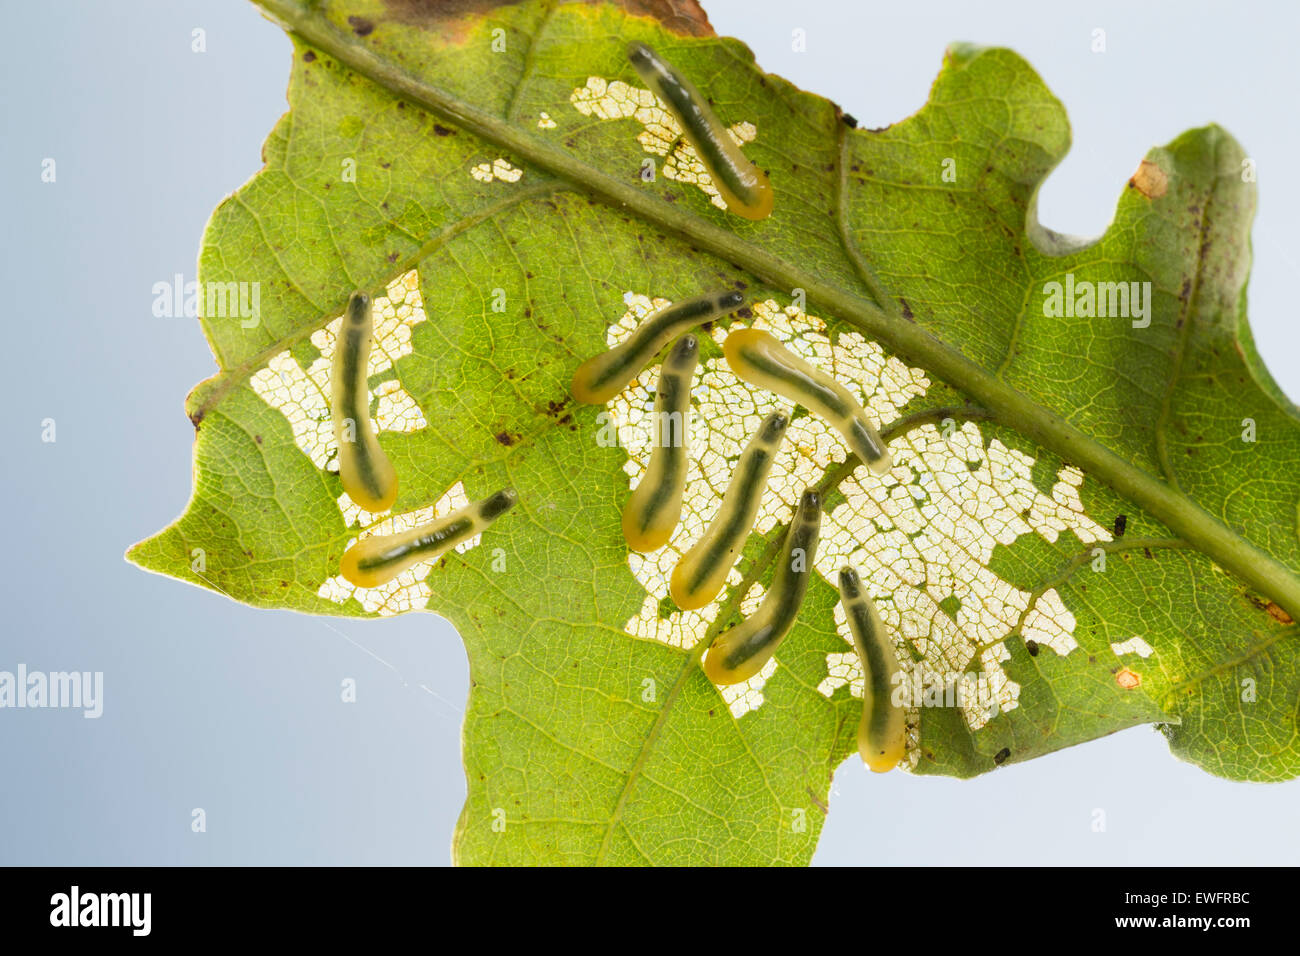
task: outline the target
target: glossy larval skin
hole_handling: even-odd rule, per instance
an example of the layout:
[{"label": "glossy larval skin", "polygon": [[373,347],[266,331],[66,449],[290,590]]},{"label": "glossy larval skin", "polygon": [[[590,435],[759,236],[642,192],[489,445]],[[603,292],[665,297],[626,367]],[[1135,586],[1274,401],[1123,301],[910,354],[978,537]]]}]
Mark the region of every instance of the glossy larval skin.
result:
[{"label": "glossy larval skin", "polygon": [[709,293],[671,304],[650,315],[620,344],[583,362],[574,373],[570,389],[574,398],[585,404],[604,404],[617,395],[646,368],[667,344],[681,334],[738,308],[746,301],[740,292],[730,290]]},{"label": "glossy larval skin", "polygon": [[331,412],[338,453],[339,472],[344,490],[352,501],[367,512],[377,513],[389,510],[398,495],[398,475],[384,452],[371,425],[369,410],[368,362],[373,340],[372,302],[369,295],[357,290],[350,298],[340,325],[331,372]]},{"label": "glossy larval skin", "polygon": [[755,329],[739,329],[729,333],[724,343],[724,352],[728,365],[741,379],[802,405],[838,430],[851,451],[876,474],[885,474],[891,466],[891,457],[876,427],[862,406],[843,384],[801,359],[767,332]]},{"label": "glossy larval skin", "polygon": [[688,465],[688,426],[691,409],[690,400],[692,381],[699,360],[699,343],[695,336],[687,335],[678,341],[663,364],[657,385],[654,415],[654,440],[647,469],[626,504],[622,516],[622,526],[626,542],[633,550],[647,552],[659,549],[668,542],[680,519]]},{"label": "glossy larval skin", "polygon": [[414,564],[435,559],[457,545],[481,533],[517,503],[517,495],[513,488],[506,488],[428,524],[392,535],[373,536],[359,540],[343,556],[339,569],[344,578],[357,587],[369,588],[383,585]]},{"label": "glossy larval skin", "polygon": [[758,609],[750,616],[715,639],[704,661],[705,674],[716,684],[725,685],[740,683],[756,675],[773,655],[794,624],[805,597],[811,577],[815,572],[813,564],[820,533],[821,511],[820,495],[813,489],[805,490],[787,533],[771,584]]},{"label": "glossy larval skin", "polygon": [[739,458],[718,510],[702,536],[679,560],[670,578],[670,594],[678,607],[684,610],[699,609],[712,603],[724,584],[753,528],[772,466],[789,424],[788,416],[776,411],[764,419]]},{"label": "glossy larval skin", "polygon": [[886,772],[897,766],[904,756],[906,748],[906,713],[893,699],[895,677],[899,669],[895,649],[870,597],[866,594],[857,570],[846,565],[839,574],[839,591],[854,644],[859,656],[864,674],[863,707],[858,736],[859,753],[865,765],[874,772]]},{"label": "glossy larval skin", "polygon": [[672,112],[730,211],[749,220],[763,220],[771,214],[774,204],[774,193],[767,175],[749,160],[699,92],[671,65],[644,43],[632,43],[626,54],[644,83]]}]

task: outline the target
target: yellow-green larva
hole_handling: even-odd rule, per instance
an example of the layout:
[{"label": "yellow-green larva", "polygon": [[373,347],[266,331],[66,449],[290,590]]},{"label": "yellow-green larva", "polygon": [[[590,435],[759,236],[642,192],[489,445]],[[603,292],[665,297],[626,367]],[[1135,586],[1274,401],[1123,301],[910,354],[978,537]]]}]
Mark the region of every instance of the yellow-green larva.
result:
[{"label": "yellow-green larva", "polygon": [[743,682],[757,674],[772,656],[795,622],[814,571],[813,561],[820,533],[821,507],[820,496],[814,489],[805,490],[785,538],[782,554],[769,589],[755,613],[714,640],[704,661],[705,674],[716,684],[725,685]]},{"label": "yellow-green larva", "polygon": [[891,466],[890,455],[877,430],[861,405],[846,387],[827,374],[805,362],[768,333],[757,329],[741,329],[729,333],[724,342],[724,353],[729,366],[740,378],[804,406],[825,420],[839,431],[852,451],[876,474],[885,474]]},{"label": "yellow-green larva", "polygon": [[710,293],[673,303],[647,317],[622,343],[585,361],[574,373],[570,390],[577,401],[589,404],[604,404],[624,389],[673,338],[688,330],[740,307],[745,302],[743,294],[736,291]]},{"label": "yellow-green larva", "polygon": [[685,335],[673,348],[663,364],[657,384],[653,426],[654,437],[649,462],[645,472],[626,504],[622,516],[622,527],[627,544],[634,550],[645,552],[656,550],[668,542],[680,517],[688,463],[687,426],[690,414],[690,398],[692,379],[699,359],[699,345],[695,335]]},{"label": "yellow-green larva", "polygon": [[749,161],[703,97],[676,69],[643,43],[632,43],[626,54],[638,74],[651,90],[672,112],[730,211],[750,220],[760,220],[769,216],[773,209],[774,195],[767,175]]},{"label": "yellow-green larva", "polygon": [[886,772],[894,768],[904,757],[906,746],[906,721],[904,709],[893,701],[893,682],[899,669],[895,649],[871,600],[864,590],[857,570],[846,565],[839,574],[839,591],[855,646],[864,672],[863,707],[858,736],[859,753],[866,766],[875,772]]},{"label": "yellow-green larva", "polygon": [[741,454],[717,512],[703,535],[677,563],[670,579],[670,594],[677,605],[684,610],[699,609],[711,603],[723,586],[752,529],[772,465],[790,422],[784,413],[776,412],[766,417]]},{"label": "yellow-green larva", "polygon": [[368,363],[373,337],[372,303],[369,295],[357,290],[350,298],[340,324],[331,370],[331,410],[342,486],[349,498],[365,511],[375,513],[390,510],[398,493],[398,475],[384,452],[371,425],[369,410]]},{"label": "yellow-green larva", "polygon": [[517,493],[508,487],[432,522],[397,534],[367,537],[358,541],[344,553],[340,565],[341,575],[354,586],[366,588],[380,586],[415,564],[435,559],[457,545],[480,533],[517,503]]}]

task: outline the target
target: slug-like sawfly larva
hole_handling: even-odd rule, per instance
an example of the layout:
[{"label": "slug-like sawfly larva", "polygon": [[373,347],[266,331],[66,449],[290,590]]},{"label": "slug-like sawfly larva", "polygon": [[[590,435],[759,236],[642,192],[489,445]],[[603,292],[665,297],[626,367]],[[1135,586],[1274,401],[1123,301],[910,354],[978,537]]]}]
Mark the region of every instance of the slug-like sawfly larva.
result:
[{"label": "slug-like sawfly larva", "polygon": [[415,564],[437,558],[453,547],[480,533],[517,503],[517,493],[508,487],[430,523],[397,534],[373,536],[359,540],[343,554],[340,565],[341,575],[354,586],[366,588],[380,586]]},{"label": "slug-like sawfly larva", "polygon": [[742,379],[783,396],[803,406],[824,419],[841,433],[850,449],[876,474],[885,474],[891,466],[891,458],[876,428],[861,405],[843,384],[798,357],[767,332],[750,328],[729,332],[723,344],[725,357],[731,369]]},{"label": "slug-like sawfly larva", "polygon": [[379,443],[371,424],[369,412],[368,364],[373,336],[372,302],[369,295],[357,290],[351,296],[339,327],[331,373],[331,408],[342,485],[349,498],[366,511],[373,513],[386,511],[392,507],[398,492],[398,475]]},{"label": "slug-like sawfly larva", "polygon": [[715,684],[739,684],[757,674],[772,656],[795,622],[814,571],[813,562],[820,532],[821,510],[820,496],[814,489],[805,490],[784,541],[782,555],[768,591],[755,613],[714,640],[704,661],[705,673]]},{"label": "slug-like sawfly larva", "polygon": [[736,291],[710,293],[668,305],[649,316],[620,344],[587,360],[575,370],[570,391],[578,401],[587,404],[603,404],[615,396],[645,368],[670,340],[686,331],[738,308],[744,303],[744,296]]},{"label": "slug-like sawfly larva", "polygon": [[676,604],[684,610],[700,609],[711,603],[723,586],[753,527],[772,465],[790,422],[784,413],[776,412],[766,417],[741,454],[717,512],[703,535],[679,560],[671,576],[670,593]]},{"label": "slug-like sawfly larva", "polygon": [[858,736],[858,749],[863,762],[874,772],[886,772],[894,768],[904,757],[906,746],[906,720],[903,708],[894,703],[892,683],[899,668],[894,647],[872,602],[864,590],[857,570],[847,565],[839,574],[839,590],[849,626],[864,674],[863,707]]},{"label": "slug-like sawfly larva", "polygon": [[627,544],[634,550],[645,552],[657,550],[667,543],[680,518],[688,462],[687,429],[690,413],[690,397],[692,380],[699,358],[699,343],[694,335],[687,335],[678,341],[664,362],[658,380],[654,412],[652,449],[646,471],[625,506],[622,517],[622,527]]},{"label": "slug-like sawfly larva", "polygon": [[642,42],[628,46],[627,55],[638,74],[651,90],[672,112],[730,211],[750,220],[763,220],[773,211],[774,193],[766,174],[749,161],[700,93],[673,67]]}]

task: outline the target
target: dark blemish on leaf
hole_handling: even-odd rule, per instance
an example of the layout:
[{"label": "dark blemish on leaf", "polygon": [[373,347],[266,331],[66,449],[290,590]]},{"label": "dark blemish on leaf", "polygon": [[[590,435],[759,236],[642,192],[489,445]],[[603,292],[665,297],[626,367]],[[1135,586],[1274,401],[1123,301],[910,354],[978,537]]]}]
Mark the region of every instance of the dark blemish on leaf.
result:
[{"label": "dark blemish on leaf", "polygon": [[744,290],[748,288],[747,283],[742,280],[738,279],[732,284],[739,290]]},{"label": "dark blemish on leaf", "polygon": [[1116,538],[1122,537],[1125,534],[1127,525],[1127,516],[1124,514],[1120,514],[1115,517],[1113,524],[1113,533]]},{"label": "dark blemish on leaf", "polygon": [[994,761],[995,765],[1000,765],[1008,759],[1011,753],[1009,748],[1004,747],[994,755]]},{"label": "dark blemish on leaf", "polygon": [[1288,625],[1293,623],[1291,616],[1282,608],[1271,600],[1266,600],[1250,594],[1245,594],[1247,600],[1258,609],[1267,613],[1281,624]]},{"label": "dark blemish on leaf", "polygon": [[888,130],[892,124],[888,124],[881,127],[874,128],[870,128],[867,132],[876,133],[882,133]]},{"label": "dark blemish on leaf", "polygon": [[748,320],[752,318],[753,314],[751,309],[745,305],[736,310],[735,314],[741,318]]},{"label": "dark blemish on leaf", "polygon": [[531,307],[526,307],[524,311],[524,316],[530,319],[532,315],[532,311]]},{"label": "dark blemish on leaf", "polygon": [[1089,664],[1096,663],[1096,659],[1094,655],[1089,655],[1088,660]]},{"label": "dark blemish on leaf", "polygon": [[456,132],[451,129],[435,123],[433,129],[435,135],[442,137],[452,135]]},{"label": "dark blemish on leaf", "polygon": [[1137,189],[1142,195],[1149,199],[1158,199],[1167,193],[1168,178],[1166,173],[1156,164],[1144,159],[1141,162],[1137,171],[1128,183],[1129,187]]},{"label": "dark blemish on leaf", "polygon": [[850,128],[856,129],[858,125],[858,122],[855,117],[847,113],[841,113],[841,121]]},{"label": "dark blemish on leaf", "polygon": [[905,299],[901,298],[899,299],[902,310],[902,314],[904,318],[910,321],[914,320],[913,313],[908,303]]},{"label": "dark blemish on leaf", "polygon": [[374,26],[373,22],[363,17],[355,16],[349,16],[347,19],[354,32],[357,36],[364,37],[373,32]]},{"label": "dark blemish on leaf", "polygon": [[254,435],[255,442],[259,445],[263,443],[263,439],[261,435]]},{"label": "dark blemish on leaf", "polygon": [[502,445],[508,447],[512,446],[515,442],[517,436],[511,436],[507,431],[503,431],[496,434],[495,437],[496,441]]},{"label": "dark blemish on leaf", "polygon": [[189,416],[196,433],[199,430],[202,419],[203,420],[205,412],[202,409]]},{"label": "dark blemish on leaf", "polygon": [[530,271],[526,271],[525,275],[527,279],[532,279],[534,278],[534,274]]},{"label": "dark blemish on leaf", "polygon": [[316,60],[316,56],[315,52],[311,50],[306,50],[303,56],[303,61],[309,63]]},{"label": "dark blemish on leaf", "polygon": [[391,263],[396,263],[398,259],[399,253],[395,251],[387,255],[387,260]]},{"label": "dark blemish on leaf", "polygon": [[1035,657],[1038,655],[1040,647],[1038,643],[1031,639],[1025,639],[1025,645],[1026,649],[1030,655]]},{"label": "dark blemish on leaf", "polygon": [[557,424],[561,425],[565,425],[569,424],[572,420],[572,414],[567,414],[557,419]]}]

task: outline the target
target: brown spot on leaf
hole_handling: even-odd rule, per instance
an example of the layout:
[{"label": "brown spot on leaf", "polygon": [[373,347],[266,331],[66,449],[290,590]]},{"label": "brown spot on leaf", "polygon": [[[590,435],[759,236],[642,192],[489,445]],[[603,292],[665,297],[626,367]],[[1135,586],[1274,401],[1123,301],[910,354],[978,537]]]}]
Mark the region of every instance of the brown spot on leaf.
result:
[{"label": "brown spot on leaf", "polygon": [[346,19],[356,35],[362,37],[368,36],[374,29],[374,23],[366,18],[358,16],[350,16]]},{"label": "brown spot on leaf", "polygon": [[1129,182],[1129,186],[1136,189],[1149,199],[1158,199],[1166,194],[1168,186],[1168,177],[1164,170],[1154,163],[1144,159],[1140,164],[1138,169]]},{"label": "brown spot on leaf", "polygon": [[1008,759],[1011,753],[1009,748],[1004,747],[995,754],[993,758],[995,765],[1000,765]]},{"label": "brown spot on leaf", "polygon": [[1117,685],[1123,689],[1134,689],[1140,686],[1141,682],[1141,678],[1139,674],[1127,668],[1122,668],[1116,673],[1115,678]]},{"label": "brown spot on leaf", "polygon": [[433,128],[435,135],[442,137],[453,135],[454,130],[443,126],[440,124],[435,124]]},{"label": "brown spot on leaf", "polygon": [[508,431],[503,431],[496,434],[495,437],[496,441],[504,446],[508,447],[513,445],[517,439],[518,436],[512,436]]},{"label": "brown spot on leaf", "polygon": [[1270,601],[1266,603],[1265,610],[1276,620],[1283,624],[1289,625],[1293,623],[1293,619],[1286,611],[1274,602]]},{"label": "brown spot on leaf", "polygon": [[316,57],[316,53],[311,50],[306,50],[303,56],[303,61],[309,63],[315,61]]}]

